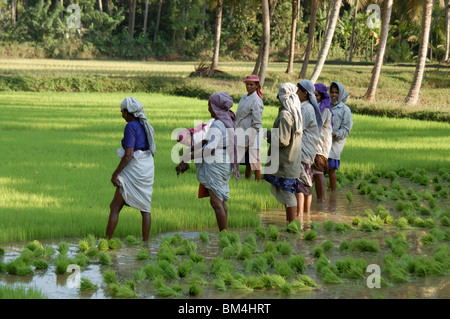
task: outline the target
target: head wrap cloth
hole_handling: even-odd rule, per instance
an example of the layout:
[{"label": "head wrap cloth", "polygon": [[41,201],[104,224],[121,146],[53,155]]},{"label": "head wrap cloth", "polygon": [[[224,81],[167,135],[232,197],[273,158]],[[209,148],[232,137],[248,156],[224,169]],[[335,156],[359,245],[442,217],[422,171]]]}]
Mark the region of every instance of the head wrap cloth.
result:
[{"label": "head wrap cloth", "polygon": [[239,165],[237,161],[237,138],[235,135],[235,123],[236,117],[233,111],[229,110],[233,105],[233,99],[225,92],[220,92],[212,94],[209,98],[209,102],[213,111],[216,115],[218,119],[222,121],[227,129],[228,135],[228,145],[233,145],[233,148],[227,147],[227,149],[230,155],[230,158],[233,158],[233,169],[235,172],[237,179],[239,176]]},{"label": "head wrap cloth", "polygon": [[279,87],[278,97],[282,103],[283,107],[293,116],[294,120],[294,130],[295,134],[301,134],[303,129],[302,125],[301,104],[297,94],[296,95],[297,90],[297,86],[291,83],[287,82],[286,83],[282,83]]},{"label": "head wrap cloth", "polygon": [[315,113],[316,120],[318,128],[318,132],[320,136],[322,131],[323,122],[320,109],[315,95],[315,89],[316,91],[314,84],[309,80],[303,80],[298,83],[298,84],[304,88],[307,91],[309,100],[312,105],[313,105]]},{"label": "head wrap cloth", "polygon": [[263,99],[263,95],[261,91],[260,79],[259,78],[257,75],[253,75],[253,74],[248,76],[242,81],[247,82],[256,82],[258,86],[256,91],[258,95],[261,99]]},{"label": "head wrap cloth", "polygon": [[342,102],[343,103],[345,103],[349,95],[347,91],[346,91],[344,87],[340,82],[335,82],[335,81],[330,83],[330,91],[331,93],[331,88],[333,85],[334,83],[338,88],[338,98],[335,104],[333,105],[337,105]]},{"label": "head wrap cloth", "polygon": [[154,139],[154,130],[145,116],[145,112],[143,108],[143,104],[135,98],[131,97],[126,97],[122,102],[120,106],[122,111],[125,109],[135,117],[138,118],[139,122],[143,125],[148,141],[151,154],[155,154],[156,150]]},{"label": "head wrap cloth", "polygon": [[320,112],[322,113],[325,108],[328,108],[330,111],[332,116],[331,119],[331,124],[333,127],[333,114],[331,104],[331,100],[329,95],[327,89],[326,85],[322,83],[317,83],[315,84],[314,85],[316,90],[321,94],[322,98],[321,102],[319,104]]}]

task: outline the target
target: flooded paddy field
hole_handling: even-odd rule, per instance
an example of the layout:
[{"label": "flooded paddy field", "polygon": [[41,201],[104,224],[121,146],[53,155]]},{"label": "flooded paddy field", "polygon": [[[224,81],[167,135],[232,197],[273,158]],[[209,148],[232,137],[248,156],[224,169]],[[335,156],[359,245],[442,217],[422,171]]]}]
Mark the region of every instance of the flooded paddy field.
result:
[{"label": "flooded paddy field", "polygon": [[[327,197],[326,203],[320,204],[313,199],[311,213],[304,216],[305,228],[301,230],[298,224],[286,226],[285,213],[281,208],[260,212],[261,225],[256,228],[230,228],[221,234],[215,229],[171,232],[152,236],[147,244],[131,237],[117,239],[114,245],[101,238],[67,238],[22,242],[13,242],[1,245],[3,253],[0,257],[0,286],[33,288],[39,290],[43,297],[54,299],[111,299],[115,298],[172,299],[182,298],[199,299],[369,299],[377,298],[396,299],[424,298],[450,299],[450,255],[448,215],[450,200],[446,197],[420,195],[414,200],[409,194],[403,202],[421,204],[413,209],[402,208],[401,198],[386,200],[362,194],[360,182],[358,187],[343,187]],[[23,263],[29,270],[19,274],[12,265],[14,261],[26,258],[28,252],[28,262]],[[403,189],[414,188],[415,194],[425,194],[428,188],[405,183]],[[64,271],[69,265],[80,265],[79,272]],[[36,259],[47,262],[48,267],[37,267]],[[60,261],[65,258],[66,262],[62,271]]]}]

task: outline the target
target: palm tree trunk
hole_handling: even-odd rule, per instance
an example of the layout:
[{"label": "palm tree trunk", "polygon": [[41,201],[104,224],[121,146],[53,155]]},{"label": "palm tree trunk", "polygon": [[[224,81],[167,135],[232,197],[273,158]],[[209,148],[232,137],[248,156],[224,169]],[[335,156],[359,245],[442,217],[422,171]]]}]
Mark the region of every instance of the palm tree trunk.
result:
[{"label": "palm tree trunk", "polygon": [[99,11],[102,16],[103,13],[102,0],[98,0]]},{"label": "palm tree trunk", "polygon": [[15,26],[16,22],[16,14],[17,4],[16,0],[11,0],[11,23],[13,27]]},{"label": "palm tree trunk", "polygon": [[323,44],[320,51],[319,57],[312,75],[310,79],[314,84],[320,75],[328,53],[334,34],[338,18],[339,18],[339,13],[342,2],[342,0],[335,0],[333,7],[330,17],[329,26],[326,31]]},{"label": "palm tree trunk", "polygon": [[148,10],[149,0],[146,0],[145,3],[145,7],[144,20],[143,33],[143,37],[145,37],[147,28],[148,12]]},{"label": "palm tree trunk", "polygon": [[221,34],[222,16],[223,0],[219,0],[217,1],[216,14],[216,18],[215,35],[214,46],[214,50],[211,68],[211,71],[216,70],[218,66],[219,58],[220,40]]},{"label": "palm tree trunk", "polygon": [[[262,56],[264,51],[264,37],[261,37],[260,45],[259,47],[258,54],[254,68],[252,74],[256,75],[260,73]],[[269,0],[269,21],[271,20],[275,10],[276,5],[278,0]],[[245,8],[245,3],[244,6]]]},{"label": "palm tree trunk", "polygon": [[133,38],[134,33],[135,21],[136,3],[137,0],[130,0],[129,20],[128,27],[128,32],[130,37]]},{"label": "palm tree trunk", "polygon": [[446,45],[444,61],[447,62],[449,61],[450,52],[450,0],[447,0],[446,7]]},{"label": "palm tree trunk", "polygon": [[433,0],[423,0],[424,5],[422,21],[422,32],[420,45],[416,68],[414,76],[410,90],[405,100],[405,104],[410,105],[416,105],[418,101],[422,81],[425,68],[430,33],[431,25],[433,4]]},{"label": "palm tree trunk", "polygon": [[260,80],[260,84],[262,88],[263,87],[265,80],[266,73],[268,65],[269,56],[270,40],[270,13],[268,0],[261,0],[262,9],[263,31],[263,40],[264,38],[263,52],[261,62],[261,67],[260,71],[258,75]]},{"label": "palm tree trunk", "polygon": [[354,45],[354,39],[356,22],[357,18],[358,4],[358,0],[355,0],[354,17],[353,15],[352,31],[350,49],[349,62],[352,62]]},{"label": "palm tree trunk", "polygon": [[292,13],[291,34],[291,39],[290,43],[289,60],[288,65],[286,73],[288,74],[292,74],[293,73],[293,69],[295,50],[295,39],[297,22],[298,8],[298,4],[299,0],[292,0]]},{"label": "palm tree trunk", "polygon": [[155,42],[157,38],[157,35],[159,27],[161,15],[162,5],[163,0],[159,0],[158,10],[157,15],[157,19],[155,27],[155,30],[153,38],[153,42]]},{"label": "palm tree trunk", "polygon": [[107,11],[109,16],[111,16],[112,11],[113,7],[113,3],[112,0],[107,0]]},{"label": "palm tree trunk", "polygon": [[372,75],[370,83],[367,91],[364,96],[367,101],[373,102],[375,98],[377,86],[386,51],[386,47],[389,31],[389,27],[392,10],[393,4],[393,0],[384,0],[383,6],[383,10],[381,30],[380,41],[378,49],[376,62],[374,67],[372,71]]},{"label": "palm tree trunk", "polygon": [[301,71],[299,75],[299,79],[305,79],[306,77],[307,69],[314,39],[314,34],[316,21],[316,17],[318,9],[318,0],[312,0],[312,3],[310,20],[308,36],[308,41],[307,46],[305,51],[305,55]]}]

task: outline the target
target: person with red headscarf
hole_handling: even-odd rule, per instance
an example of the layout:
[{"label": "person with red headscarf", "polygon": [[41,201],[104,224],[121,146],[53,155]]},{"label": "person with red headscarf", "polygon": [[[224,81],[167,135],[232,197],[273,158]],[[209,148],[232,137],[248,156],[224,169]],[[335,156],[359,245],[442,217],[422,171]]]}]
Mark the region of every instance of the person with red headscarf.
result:
[{"label": "person with red headscarf", "polygon": [[261,169],[262,167],[259,154],[261,140],[262,126],[262,115],[264,107],[262,98],[263,98],[261,91],[260,80],[257,75],[249,75],[243,80],[246,86],[247,94],[243,95],[239,102],[236,114],[237,144],[238,159],[241,164],[246,166],[245,178],[250,179],[253,171],[255,172],[255,180],[260,181],[261,177]]}]

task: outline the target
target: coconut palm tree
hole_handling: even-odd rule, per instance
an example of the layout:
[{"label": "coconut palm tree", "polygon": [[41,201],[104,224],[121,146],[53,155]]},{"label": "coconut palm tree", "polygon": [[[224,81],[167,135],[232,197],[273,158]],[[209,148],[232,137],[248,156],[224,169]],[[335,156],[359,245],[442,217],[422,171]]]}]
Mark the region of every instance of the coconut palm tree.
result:
[{"label": "coconut palm tree", "polygon": [[445,7],[446,13],[446,46],[444,60],[445,62],[449,62],[450,48],[450,0],[447,0],[446,3],[446,9]]},{"label": "coconut palm tree", "polygon": [[260,70],[258,75],[260,79],[260,83],[261,87],[264,85],[265,77],[267,69],[269,57],[270,39],[270,17],[269,0],[261,0],[262,11],[263,33],[263,50]]},{"label": "coconut palm tree", "polygon": [[370,101],[374,101],[378,82],[385,55],[386,50],[386,46],[389,32],[389,27],[393,4],[393,0],[384,0],[383,3],[382,15],[381,28],[380,43],[379,41],[377,56],[375,65],[372,71],[372,75],[370,83],[367,91],[364,96],[366,100]]},{"label": "coconut palm tree", "polygon": [[286,73],[291,74],[293,73],[294,56],[295,50],[295,38],[296,32],[297,20],[299,5],[299,0],[292,0],[292,12],[291,33],[290,46],[288,67],[287,68]]},{"label": "coconut palm tree", "polygon": [[130,0],[129,18],[128,25],[128,32],[130,37],[132,38],[134,33],[135,23],[136,4],[136,1],[138,0]]},{"label": "coconut palm tree", "polygon": [[416,68],[414,76],[409,93],[405,99],[405,104],[410,105],[416,105],[418,101],[421,85],[423,79],[423,75],[425,70],[425,66],[427,55],[429,38],[431,26],[433,4],[433,0],[423,0],[422,28],[420,45]]},{"label": "coconut palm tree", "polygon": [[215,37],[214,44],[214,51],[212,60],[211,71],[217,70],[219,58],[220,40],[221,34],[222,20],[222,16],[223,0],[217,0],[216,13]]},{"label": "coconut palm tree", "polygon": [[[264,37],[261,37],[260,46],[258,52],[258,54],[252,74],[258,74],[260,73],[261,65],[262,58],[264,50]],[[269,21],[271,20],[275,10],[276,5],[278,0],[269,0]]]},{"label": "coconut palm tree", "polygon": [[157,35],[159,28],[160,21],[161,17],[162,4],[163,0],[159,0],[157,15],[157,18],[155,27],[155,31],[153,37],[153,41],[154,43],[157,39]]},{"label": "coconut palm tree", "polygon": [[352,62],[354,44],[355,30],[356,23],[357,19],[358,10],[359,10],[366,6],[369,2],[369,0],[346,0],[346,2],[352,6],[354,10],[353,13],[352,33],[351,38],[350,49],[349,62]]},{"label": "coconut palm tree", "polygon": [[311,7],[310,19],[308,35],[308,40],[307,45],[305,51],[305,56],[303,62],[301,71],[299,75],[299,79],[303,79],[306,78],[307,69],[314,39],[317,11],[318,11],[319,1],[317,0],[312,0]]},{"label": "coconut palm tree", "polygon": [[327,56],[334,34],[334,33],[339,16],[339,12],[342,4],[342,0],[335,0],[333,3],[333,7],[330,15],[330,19],[328,27],[326,31],[323,44],[320,51],[319,57],[312,75],[309,79],[314,83],[316,82],[321,72]]}]

